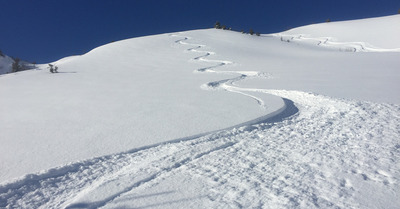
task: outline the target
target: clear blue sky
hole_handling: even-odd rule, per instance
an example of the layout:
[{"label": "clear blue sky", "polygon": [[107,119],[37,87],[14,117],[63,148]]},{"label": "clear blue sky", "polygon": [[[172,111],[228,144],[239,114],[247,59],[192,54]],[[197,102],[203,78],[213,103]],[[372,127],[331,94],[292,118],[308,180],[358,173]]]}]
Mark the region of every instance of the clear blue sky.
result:
[{"label": "clear blue sky", "polygon": [[48,0],[0,0],[0,50],[7,55],[21,58],[28,61],[40,63],[51,62],[67,56],[83,54],[94,48],[113,41],[141,36],[195,29],[211,28],[217,20],[226,25],[236,30],[248,30],[252,28],[256,31],[263,33],[280,32],[291,28],[309,24],[323,22],[328,18],[334,21],[357,19],[390,15],[396,14],[400,8],[400,0],[305,0],[301,1],[257,0],[202,0],[196,1],[184,0]]}]

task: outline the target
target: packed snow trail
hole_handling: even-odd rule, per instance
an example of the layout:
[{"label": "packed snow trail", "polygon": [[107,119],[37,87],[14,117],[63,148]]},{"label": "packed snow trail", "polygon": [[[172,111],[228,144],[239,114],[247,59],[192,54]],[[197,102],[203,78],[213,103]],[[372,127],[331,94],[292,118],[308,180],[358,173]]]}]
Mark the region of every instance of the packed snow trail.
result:
[{"label": "packed snow trail", "polygon": [[[0,185],[0,207],[11,208],[172,208],[180,207],[191,208],[399,208],[400,150],[400,106],[340,99],[297,91],[254,89],[236,87],[233,83],[255,73],[244,72],[235,78],[209,83],[210,88],[217,87],[231,92],[243,94],[257,101],[258,97],[252,95],[271,94],[284,98],[285,108],[282,112],[267,120],[255,124],[232,128],[181,141],[172,142],[123,153],[111,155],[74,163],[34,174],[26,175],[18,180]],[[220,66],[233,62],[204,59],[213,52],[208,52],[196,59],[206,62],[212,62]],[[228,71],[215,71],[213,66],[202,70],[224,73]],[[188,50],[201,49],[200,45]]]}]

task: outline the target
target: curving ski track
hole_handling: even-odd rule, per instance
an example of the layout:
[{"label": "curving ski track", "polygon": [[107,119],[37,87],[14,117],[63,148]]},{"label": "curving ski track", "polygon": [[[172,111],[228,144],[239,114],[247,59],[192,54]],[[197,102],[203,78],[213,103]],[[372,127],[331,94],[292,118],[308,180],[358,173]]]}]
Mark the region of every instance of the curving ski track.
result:
[{"label": "curving ski track", "polygon": [[[200,53],[205,53],[203,55],[193,58],[193,60],[205,62],[210,63],[216,63],[216,65],[211,66],[197,69],[196,72],[210,73],[233,74],[239,74],[238,76],[233,78],[210,82],[201,86],[203,89],[210,90],[222,89],[231,92],[240,94],[254,99],[261,108],[265,108],[265,102],[260,98],[245,92],[249,92],[249,89],[236,87],[235,88],[234,83],[248,78],[255,77],[270,78],[271,76],[265,73],[254,71],[233,71],[219,70],[217,71],[213,69],[225,66],[234,64],[234,62],[226,60],[217,60],[209,59],[208,57],[215,54],[215,52],[199,50],[207,45],[189,43],[184,41],[190,40],[190,37],[183,37],[182,39],[175,41],[175,43],[192,46],[194,47],[187,49],[187,51],[195,52]],[[170,35],[174,37],[179,37],[179,35]],[[276,112],[279,113],[280,111]]]},{"label": "curving ski track", "polygon": [[[231,84],[256,74],[245,72],[235,78],[205,84],[210,88],[220,88],[231,92],[245,94],[252,92],[272,94],[285,98],[286,109],[278,115],[256,124],[227,129],[184,140],[167,143],[123,153],[78,162],[34,174],[29,174],[15,181],[0,185],[0,208],[126,208],[124,201],[130,197],[129,208],[144,208],[148,207],[175,208],[182,202],[198,201],[207,205],[194,205],[194,207],[225,208],[364,208],[370,206],[360,201],[358,197],[370,189],[376,192],[376,197],[370,195],[369,199],[379,199],[380,195],[398,195],[400,175],[400,142],[400,106],[338,99],[302,92],[292,91],[239,88]],[[232,62],[205,59],[213,52],[206,52],[206,54],[193,59],[217,64],[197,71],[203,72],[214,72],[215,67],[232,64]],[[201,185],[194,195],[184,194],[187,188],[195,185],[182,183],[201,181]],[[179,179],[181,183],[175,184],[167,192],[163,184],[170,179]],[[144,191],[158,191],[140,197],[149,201],[142,203],[134,200]],[[204,45],[194,45],[189,51],[199,52]],[[174,196],[174,191],[184,190],[180,199]],[[186,37],[176,42],[188,45]],[[399,202],[389,203],[395,208],[400,206]],[[165,197],[164,200],[150,199],[156,197]],[[219,73],[232,73],[227,70]]]},{"label": "curving ski track", "polygon": [[273,37],[278,37],[281,41],[291,43],[291,42],[301,44],[309,44],[319,46],[328,49],[336,50],[344,52],[400,52],[400,48],[387,49],[375,47],[370,46],[368,43],[360,42],[341,42],[335,41],[330,37],[307,37],[301,34],[299,35],[276,34],[269,35]]}]

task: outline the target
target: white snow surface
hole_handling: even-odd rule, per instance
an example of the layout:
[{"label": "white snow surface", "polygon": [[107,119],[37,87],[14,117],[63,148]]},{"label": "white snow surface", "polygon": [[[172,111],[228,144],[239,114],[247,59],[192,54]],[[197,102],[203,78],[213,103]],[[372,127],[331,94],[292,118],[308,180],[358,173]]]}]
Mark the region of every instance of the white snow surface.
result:
[{"label": "white snow surface", "polygon": [[316,43],[321,46],[329,48],[334,48],[346,51],[367,51],[384,52],[393,51],[400,52],[400,32],[399,15],[393,15],[384,17],[338,22],[333,22],[310,25],[293,29],[280,33],[284,40],[307,43]]},{"label": "white snow surface", "polygon": [[43,64],[40,70],[0,75],[0,207],[9,208],[400,208],[400,202],[400,60],[400,39],[398,26],[390,27],[400,20],[400,15],[386,17],[311,25],[276,34],[252,36],[230,31],[211,29],[189,31],[130,39],[101,46],[84,55],[65,58],[56,62],[60,73],[51,75]]},{"label": "white snow surface", "polygon": [[[52,74],[46,69],[46,65],[40,66],[43,70],[28,71],[1,76],[0,106],[5,107],[0,110],[1,143],[8,146],[0,146],[0,180],[3,181],[29,173],[84,159],[126,151],[173,140],[179,140],[245,123],[253,123],[278,113],[284,109],[284,102],[280,97],[254,93],[253,95],[235,90],[229,90],[236,93],[228,93],[213,86],[217,91],[210,92],[202,89],[202,85],[213,81],[226,80],[231,83],[246,77],[258,77],[263,75],[229,72],[223,73],[223,66],[218,74],[196,72],[204,65],[212,65],[220,61],[203,57],[208,51],[206,46],[196,52],[189,48],[196,48],[198,44],[175,42],[186,37],[170,34],[152,36],[126,40],[99,47],[82,56],[64,58],[54,63],[59,69],[60,73]],[[187,33],[199,36],[203,33],[215,33],[224,35],[220,31],[206,30]],[[25,166],[14,166],[21,163]]]}]

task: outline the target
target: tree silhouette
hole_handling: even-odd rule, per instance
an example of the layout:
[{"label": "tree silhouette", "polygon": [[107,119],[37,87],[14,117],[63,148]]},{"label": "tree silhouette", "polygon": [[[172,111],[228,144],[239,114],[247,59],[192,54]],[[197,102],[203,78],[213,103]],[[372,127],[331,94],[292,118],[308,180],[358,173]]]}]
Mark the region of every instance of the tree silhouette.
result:
[{"label": "tree silhouette", "polygon": [[219,29],[221,29],[221,25],[219,21],[217,21],[214,26],[214,28]]},{"label": "tree silhouette", "polygon": [[20,64],[20,59],[18,58],[14,58],[14,63],[12,65],[12,72],[17,72],[22,70],[22,66]]},{"label": "tree silhouette", "polygon": [[249,32],[250,35],[253,35],[254,34],[254,30],[252,29],[250,29]]}]

